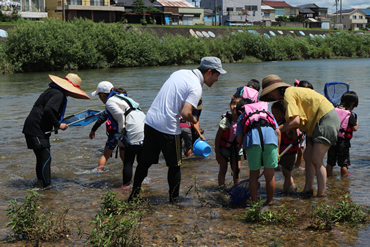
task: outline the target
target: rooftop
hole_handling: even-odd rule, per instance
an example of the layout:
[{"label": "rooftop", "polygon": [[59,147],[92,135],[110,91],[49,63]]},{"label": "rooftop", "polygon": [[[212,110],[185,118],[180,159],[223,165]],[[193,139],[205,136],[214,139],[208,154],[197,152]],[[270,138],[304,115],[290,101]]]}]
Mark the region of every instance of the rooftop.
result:
[{"label": "rooftop", "polygon": [[263,0],[263,3],[272,7],[293,7],[284,1],[271,1]]},{"label": "rooftop", "polygon": [[195,8],[195,6],[185,0],[184,1],[180,0],[157,0],[154,2],[156,2],[162,5],[162,6],[169,7],[191,7]]}]

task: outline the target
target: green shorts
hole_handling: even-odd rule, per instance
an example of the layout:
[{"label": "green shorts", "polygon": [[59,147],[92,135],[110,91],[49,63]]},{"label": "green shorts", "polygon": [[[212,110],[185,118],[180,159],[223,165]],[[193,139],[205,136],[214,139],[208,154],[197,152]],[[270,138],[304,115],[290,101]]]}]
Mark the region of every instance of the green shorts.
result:
[{"label": "green shorts", "polygon": [[337,137],[340,126],[340,120],[338,115],[335,109],[334,109],[330,111],[319,120],[315,127],[314,132],[312,137],[307,137],[307,142],[313,146],[315,142],[316,143],[320,143],[328,146],[335,145],[337,140]]},{"label": "green shorts", "polygon": [[276,145],[272,144],[266,144],[268,145],[264,145],[264,151],[262,154],[262,149],[260,145],[253,145],[250,147],[246,149],[247,157],[248,161],[249,169],[255,171],[261,169],[262,163],[262,158],[263,160],[263,166],[266,168],[276,168],[278,165],[278,148]]}]

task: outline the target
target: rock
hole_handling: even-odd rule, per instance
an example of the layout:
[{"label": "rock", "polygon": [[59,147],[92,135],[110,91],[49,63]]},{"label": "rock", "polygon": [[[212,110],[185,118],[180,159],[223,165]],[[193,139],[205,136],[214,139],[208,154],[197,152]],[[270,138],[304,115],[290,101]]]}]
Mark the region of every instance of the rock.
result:
[{"label": "rock", "polygon": [[236,233],[232,233],[225,236],[226,239],[240,238],[242,236],[240,234]]},{"label": "rock", "polygon": [[173,242],[180,243],[182,242],[182,236],[176,235],[175,236],[173,239]]}]

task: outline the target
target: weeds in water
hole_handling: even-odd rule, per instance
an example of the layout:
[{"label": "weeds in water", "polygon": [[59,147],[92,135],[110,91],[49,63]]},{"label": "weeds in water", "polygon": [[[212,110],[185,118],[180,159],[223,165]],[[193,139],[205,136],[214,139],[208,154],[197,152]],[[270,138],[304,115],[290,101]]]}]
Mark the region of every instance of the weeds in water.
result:
[{"label": "weeds in water", "polygon": [[346,194],[342,200],[338,202],[336,207],[327,205],[323,203],[319,206],[313,206],[313,210],[309,227],[310,229],[321,230],[331,230],[334,225],[340,223],[346,223],[354,225],[369,222],[369,217],[367,213],[363,211],[364,208],[359,204],[349,201],[348,194]]},{"label": "weeds in water", "polygon": [[213,207],[218,207],[219,205],[213,202],[208,198],[210,198],[215,201],[217,200],[211,195],[207,193],[206,192],[206,191],[199,187],[197,183],[197,179],[196,175],[193,175],[193,185],[189,186],[185,196],[188,196],[193,188],[197,196],[198,200],[202,207],[206,206]]},{"label": "weeds in water", "polygon": [[140,224],[143,216],[145,214],[147,207],[140,205],[141,201],[130,202],[126,202],[122,199],[116,197],[117,193],[109,191],[102,197],[103,202],[102,202],[100,211],[91,222],[90,225],[94,225],[92,232],[87,232],[78,225],[78,234],[80,237],[87,236],[86,244],[93,246],[139,246],[142,244]]},{"label": "weeds in water", "polygon": [[41,204],[38,204],[42,196],[34,190],[28,190],[29,194],[22,205],[18,206],[17,200],[13,200],[5,211],[7,212],[7,216],[11,221],[6,225],[12,229],[6,238],[6,241],[22,240],[29,240],[38,244],[43,241],[55,241],[68,236],[70,230],[67,225],[66,218],[69,208],[66,208],[56,216],[51,212],[47,214],[42,213],[41,209]]},{"label": "weeds in water", "polygon": [[294,217],[294,213],[289,213],[285,207],[281,206],[280,206],[278,211],[276,213],[272,211],[268,210],[267,210],[262,211],[261,208],[262,204],[263,206],[263,201],[261,198],[256,202],[252,202],[252,203],[243,217],[238,217],[244,220],[248,223],[274,224],[285,224],[289,226],[290,225],[294,222],[295,218]]}]

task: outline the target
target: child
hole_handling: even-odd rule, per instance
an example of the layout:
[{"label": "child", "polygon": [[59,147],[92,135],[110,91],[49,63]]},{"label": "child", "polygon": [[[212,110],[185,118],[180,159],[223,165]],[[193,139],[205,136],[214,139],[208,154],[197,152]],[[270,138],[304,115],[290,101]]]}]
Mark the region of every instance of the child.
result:
[{"label": "child", "polygon": [[225,177],[227,170],[227,164],[229,160],[230,162],[233,174],[234,185],[240,181],[240,154],[241,146],[236,142],[235,135],[237,124],[238,116],[236,110],[236,106],[241,98],[233,98],[230,103],[230,112],[232,113],[227,112],[223,116],[220,122],[219,127],[215,139],[215,147],[216,159],[220,167],[218,175],[218,181],[220,188],[225,187]]},{"label": "child", "polygon": [[326,171],[327,169],[327,176],[331,176],[333,169],[337,162],[341,169],[341,176],[349,176],[348,171],[348,166],[350,166],[350,157],[349,155],[350,141],[353,135],[353,131],[358,131],[358,122],[357,115],[351,111],[358,106],[358,97],[356,93],[352,91],[348,91],[342,95],[340,105],[336,109],[340,119],[341,123],[340,129],[338,133],[338,139],[335,145],[330,147],[328,151],[327,164]]},{"label": "child", "polygon": [[233,98],[240,97],[242,96],[244,87],[249,87],[254,89],[258,91],[259,93],[260,87],[260,83],[259,81],[255,79],[251,79],[247,84],[246,86],[242,86],[237,88],[237,89],[232,97]]},{"label": "child", "polygon": [[[257,202],[258,181],[260,168],[263,164],[264,168],[264,174],[266,182],[267,198],[264,205],[270,204],[272,202],[275,189],[275,183],[274,170],[278,164],[278,150],[280,139],[280,132],[277,124],[272,114],[267,111],[268,107],[268,102],[262,102],[254,103],[249,99],[241,99],[237,105],[237,111],[240,116],[237,123],[237,129],[236,133],[238,143],[243,143],[243,149],[246,150],[248,160],[248,164],[250,169],[249,187],[252,201]],[[250,117],[248,113],[252,113]]]},{"label": "child", "polygon": [[[297,151],[299,150],[299,146],[300,145],[296,144],[289,149],[280,159],[279,163],[282,167],[283,174],[285,179],[283,189],[284,192],[287,192],[296,190],[296,185],[295,187],[294,181],[291,175],[291,173],[295,165]],[[277,101],[272,105],[271,110],[275,118],[279,125],[286,123],[285,118],[286,109],[284,105],[284,102],[280,100],[281,101]],[[287,133],[281,133],[281,141],[279,151],[281,153],[288,147],[299,134],[299,130],[292,130]]]}]

